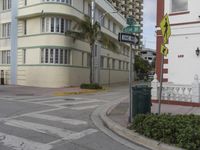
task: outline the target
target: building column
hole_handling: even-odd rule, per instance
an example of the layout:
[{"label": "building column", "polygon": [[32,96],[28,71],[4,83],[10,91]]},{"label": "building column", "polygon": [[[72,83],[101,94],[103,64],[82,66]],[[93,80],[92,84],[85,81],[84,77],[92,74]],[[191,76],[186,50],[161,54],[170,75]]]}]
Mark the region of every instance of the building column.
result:
[{"label": "building column", "polygon": [[11,76],[10,74],[11,80],[11,84],[16,85],[17,83],[17,48],[18,32],[18,18],[17,20],[18,12],[18,0],[12,0],[11,3],[11,17],[12,15],[11,22],[11,57],[10,55],[11,59],[11,70],[10,72]]}]

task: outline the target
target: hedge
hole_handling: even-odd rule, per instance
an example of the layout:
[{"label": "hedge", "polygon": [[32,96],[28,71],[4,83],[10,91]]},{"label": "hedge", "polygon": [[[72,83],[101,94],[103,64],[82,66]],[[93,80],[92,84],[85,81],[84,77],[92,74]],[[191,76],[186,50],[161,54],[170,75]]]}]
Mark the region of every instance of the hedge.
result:
[{"label": "hedge", "polygon": [[171,144],[181,148],[183,148],[187,150],[200,150],[200,116],[194,115],[179,115],[163,114],[161,115],[149,114],[147,115],[140,115],[136,116],[133,123],[130,127],[130,129],[134,130],[139,133],[147,137],[160,141],[164,143]]},{"label": "hedge", "polygon": [[89,84],[91,83],[82,83],[80,86],[81,89],[102,89],[102,86],[98,85],[100,84],[94,83]]}]

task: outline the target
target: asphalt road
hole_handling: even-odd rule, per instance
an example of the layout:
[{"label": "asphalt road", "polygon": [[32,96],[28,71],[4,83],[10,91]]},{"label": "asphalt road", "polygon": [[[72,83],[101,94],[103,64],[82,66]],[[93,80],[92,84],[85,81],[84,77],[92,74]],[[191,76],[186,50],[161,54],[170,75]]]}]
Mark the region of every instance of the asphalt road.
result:
[{"label": "asphalt road", "polygon": [[[145,149],[126,141],[122,143],[119,136],[118,137],[109,131],[106,134],[101,130],[95,126],[91,119],[91,116],[94,111],[101,106],[111,101],[122,99],[128,96],[128,92],[127,85],[123,87],[117,87],[109,92],[105,92],[93,94],[60,97],[42,96],[7,96],[5,95],[0,97],[0,150],[134,150],[145,150]],[[105,129],[100,121],[99,121],[100,126]]]}]

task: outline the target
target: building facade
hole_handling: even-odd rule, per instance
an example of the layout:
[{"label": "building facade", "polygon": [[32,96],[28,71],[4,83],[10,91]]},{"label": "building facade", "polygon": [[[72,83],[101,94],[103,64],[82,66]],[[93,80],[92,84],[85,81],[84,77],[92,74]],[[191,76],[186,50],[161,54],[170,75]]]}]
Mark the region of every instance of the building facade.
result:
[{"label": "building facade", "polygon": [[[91,0],[6,0],[0,0],[0,62],[1,78],[4,78],[6,84],[15,84],[12,80],[16,77],[16,84],[30,86],[49,87],[58,87],[76,85],[85,82],[89,82],[89,66],[90,46],[86,41],[78,40],[72,41],[74,39],[64,33],[69,30],[73,30],[74,25],[79,21],[84,19],[84,15],[91,15]],[[95,12],[96,20],[100,22],[102,27],[100,30],[108,35],[119,44],[120,49],[120,53],[115,53],[109,50],[104,46],[97,42],[94,50],[99,53],[100,58],[98,63],[100,68],[100,83],[104,84],[116,82],[128,81],[128,68],[129,64],[128,60],[129,54],[129,47],[125,44],[118,43],[117,39],[117,35],[126,24],[126,20],[120,13],[108,13],[111,12],[116,11],[112,4],[106,0],[96,0],[96,8]],[[17,28],[12,28],[14,25],[13,21],[17,24]],[[13,10],[15,5],[17,10]],[[15,36],[15,29],[17,32]],[[103,16],[106,12],[107,14]],[[14,50],[16,46],[16,51]]]},{"label": "building facade", "polygon": [[145,60],[146,60],[151,64],[154,60],[156,58],[156,54],[155,50],[148,48],[143,48],[140,53],[142,58]]},{"label": "building facade", "polygon": [[157,14],[157,67],[157,74],[160,75],[160,65],[161,59],[160,50],[160,46],[163,40],[161,34],[159,26],[161,20],[165,13],[169,14],[169,17],[171,26],[171,30],[172,34],[169,40],[169,44],[167,46],[169,49],[169,53],[167,57],[165,57],[164,72],[164,81],[171,82],[178,84],[191,84],[196,74],[200,77],[200,69],[198,69],[200,64],[199,57],[196,52],[197,48],[200,47],[200,35],[199,31],[200,27],[199,28],[200,20],[200,11],[198,7],[200,3],[199,1],[191,0],[158,0],[157,3],[158,7]]}]

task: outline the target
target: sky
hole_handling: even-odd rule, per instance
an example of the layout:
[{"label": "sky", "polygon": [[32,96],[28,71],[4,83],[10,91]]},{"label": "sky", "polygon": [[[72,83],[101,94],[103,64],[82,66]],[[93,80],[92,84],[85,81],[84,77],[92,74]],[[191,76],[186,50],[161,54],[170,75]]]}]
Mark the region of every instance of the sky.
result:
[{"label": "sky", "polygon": [[156,47],[156,38],[155,33],[156,17],[156,0],[144,0],[144,8],[143,13],[144,11],[143,27],[143,42],[146,48],[150,48],[155,49]]}]

